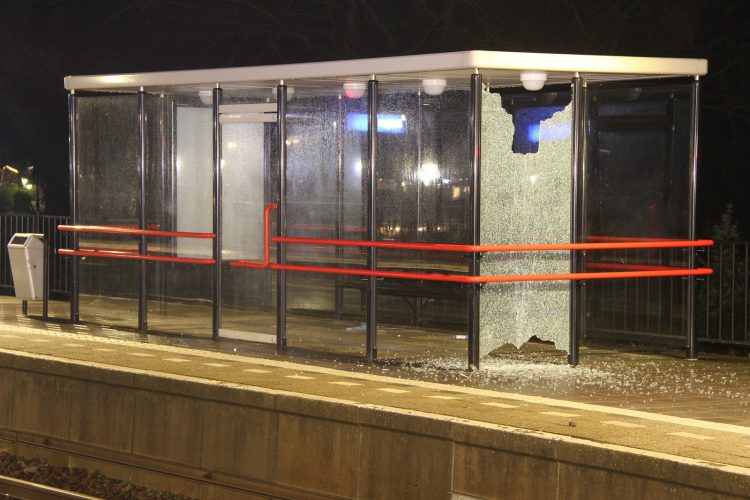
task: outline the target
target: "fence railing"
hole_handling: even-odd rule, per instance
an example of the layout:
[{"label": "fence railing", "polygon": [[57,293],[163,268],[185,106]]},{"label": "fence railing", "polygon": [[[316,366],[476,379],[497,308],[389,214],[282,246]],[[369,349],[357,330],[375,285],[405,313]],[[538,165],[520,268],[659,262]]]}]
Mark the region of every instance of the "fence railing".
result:
[{"label": "fence railing", "polygon": [[714,269],[713,275],[703,277],[696,294],[696,328],[701,341],[706,342],[750,347],[750,339],[748,309],[748,281],[750,260],[749,258],[750,242],[742,241],[717,242],[715,246],[698,255],[697,264]]},{"label": "fence railing", "polygon": [[[647,280],[638,279],[585,284],[585,333],[597,337],[613,337],[629,340],[684,343],[687,324],[687,278],[659,278]],[[713,247],[697,251],[696,267],[712,268],[715,274],[696,277],[695,310],[695,326],[698,339],[702,344],[719,344],[744,348],[750,347],[750,318],[748,288],[750,242],[732,241],[716,241]],[[610,256],[612,261],[638,265],[661,265],[665,262],[687,261],[687,253],[659,252],[648,254],[618,253]]]},{"label": "fence railing", "polygon": [[[587,284],[584,322],[586,333],[667,340],[681,341],[684,337],[686,321],[687,280],[682,277],[668,278],[609,280]],[[713,247],[697,253],[696,266],[714,269],[714,275],[697,277],[695,313],[696,329],[700,342],[750,348],[749,280],[750,276],[750,242],[717,242]],[[67,297],[69,288],[70,258],[57,254],[56,249],[72,247],[71,232],[58,231],[58,226],[70,224],[70,217],[43,215],[6,215],[0,217],[0,293],[11,294],[13,287],[6,245],[15,232],[32,232],[45,234],[49,238],[50,278],[50,290],[54,297]],[[654,250],[637,260],[639,266],[684,258],[683,249],[674,250]],[[632,254],[615,255],[617,262],[628,262],[633,259]]]},{"label": "fence railing", "polygon": [[48,238],[50,292],[52,296],[63,297],[67,296],[69,288],[70,259],[56,254],[56,249],[70,246],[72,239],[70,234],[58,231],[57,226],[63,224],[68,224],[70,220],[68,216],[1,214],[0,219],[0,267],[0,293],[13,293],[13,283],[9,260],[7,256],[7,244],[14,233],[42,233]]}]

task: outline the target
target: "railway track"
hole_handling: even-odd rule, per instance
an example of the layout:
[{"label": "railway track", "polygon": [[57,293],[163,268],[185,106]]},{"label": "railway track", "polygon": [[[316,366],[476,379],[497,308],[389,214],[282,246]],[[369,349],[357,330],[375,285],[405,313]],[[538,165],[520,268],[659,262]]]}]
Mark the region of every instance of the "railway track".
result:
[{"label": "railway track", "polygon": [[97,497],[82,494],[26,481],[5,476],[0,476],[0,499],[39,500],[68,499],[87,500],[97,499]]}]

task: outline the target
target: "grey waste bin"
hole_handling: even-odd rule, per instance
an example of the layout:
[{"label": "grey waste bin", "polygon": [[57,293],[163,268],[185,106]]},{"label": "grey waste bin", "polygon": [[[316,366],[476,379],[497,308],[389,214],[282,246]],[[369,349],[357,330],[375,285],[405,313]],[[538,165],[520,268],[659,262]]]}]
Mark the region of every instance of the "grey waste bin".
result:
[{"label": "grey waste bin", "polygon": [[43,234],[25,233],[15,233],[7,245],[16,297],[24,301],[45,299],[45,273],[46,245]]}]

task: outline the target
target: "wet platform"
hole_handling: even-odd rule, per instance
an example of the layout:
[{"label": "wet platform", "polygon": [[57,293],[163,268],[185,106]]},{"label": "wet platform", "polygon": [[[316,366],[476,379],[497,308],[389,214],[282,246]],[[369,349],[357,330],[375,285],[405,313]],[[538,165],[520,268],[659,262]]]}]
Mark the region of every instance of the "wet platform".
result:
[{"label": "wet platform", "polygon": [[[539,458],[524,474],[552,474],[541,465],[561,460],[590,471],[582,484],[564,484],[564,494],[543,491],[546,498],[580,498],[606,492],[612,478],[596,479],[604,471],[621,473],[628,478],[639,478],[643,494],[667,492],[680,497],[685,487],[698,496],[750,496],[750,359],[703,353],[698,361],[687,361],[680,350],[626,349],[592,345],[582,348],[580,367],[568,367],[565,355],[540,342],[494,352],[475,373],[465,371],[465,354],[452,336],[424,329],[390,329],[380,338],[390,358],[371,365],[350,352],[324,353],[326,328],[310,319],[308,340],[278,356],[270,345],[178,335],[148,335],[103,325],[74,325],[62,320],[43,321],[21,315],[18,301],[3,297],[0,331],[0,362],[7,369],[34,371],[22,359],[55,365],[63,374],[67,363],[73,378],[77,370],[103,370],[102,381],[114,380],[122,374],[152,375],[163,380],[196,383],[195,394],[203,394],[212,387],[294,397],[293,411],[273,403],[274,410],[299,415],[318,405],[336,405],[335,414],[315,415],[316,420],[379,429],[399,428],[408,435],[437,439],[447,428],[453,441],[451,484],[411,485],[421,498],[436,498],[430,494],[456,498],[486,498],[506,487],[486,466],[503,453]],[[324,494],[336,497],[368,497],[375,485],[367,470],[348,471],[358,478],[354,486],[329,487],[327,479],[317,478],[313,462],[323,460],[313,444],[309,460],[299,454],[286,465],[283,448],[274,447],[275,467],[272,476],[262,477],[263,484],[286,485],[296,494]],[[14,393],[6,416],[0,415],[0,426],[22,432],[27,410],[20,406],[24,400]],[[304,441],[312,428],[294,419],[288,432]],[[76,412],[67,407],[68,431],[60,436],[72,441]],[[138,429],[129,427],[129,440],[120,447],[133,455]],[[66,304],[52,303],[53,315],[64,316]],[[574,481],[575,474],[566,476],[557,469],[555,481]],[[294,469],[300,480],[284,479]],[[500,444],[500,433],[514,445]],[[455,466],[456,459],[468,464],[459,470]],[[341,433],[331,431],[334,446]],[[530,494],[533,480],[520,493]],[[518,444],[531,436],[537,441]],[[361,469],[365,455],[357,455]],[[437,475],[442,464],[433,464]],[[187,449],[184,462],[191,463]],[[207,466],[201,458],[196,466]],[[181,461],[177,454],[168,460]],[[39,430],[25,429],[37,436]]]}]

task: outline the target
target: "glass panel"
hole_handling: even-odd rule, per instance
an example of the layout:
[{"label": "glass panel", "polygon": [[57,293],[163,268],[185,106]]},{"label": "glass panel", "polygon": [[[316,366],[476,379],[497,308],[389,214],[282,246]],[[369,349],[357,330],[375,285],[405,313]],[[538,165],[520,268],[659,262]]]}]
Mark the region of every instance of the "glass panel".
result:
[{"label": "glass panel", "polygon": [[[139,227],[139,144],[138,101],[135,95],[77,96],[76,137],[78,223],[85,225],[120,225]],[[83,320],[136,327],[138,303],[137,299],[139,263],[118,259],[80,258],[80,315]],[[80,233],[80,248],[107,249],[134,252],[138,250],[138,238],[102,234]]]},{"label": "glass panel", "polygon": [[[367,161],[367,131],[362,129],[361,116],[366,114],[366,98],[350,99],[340,95],[340,86],[297,90],[288,104],[287,141],[288,146],[287,191],[287,234],[291,236],[329,238],[364,239],[364,220],[362,170]],[[290,345],[315,350],[362,354],[364,343],[364,309],[362,299],[363,284],[361,280],[332,275],[289,272],[287,276],[288,340]],[[366,263],[362,251],[355,248],[317,247],[306,245],[288,245],[288,262],[297,264],[361,267]],[[336,336],[336,343],[330,342],[330,335]]]},{"label": "glass panel", "polygon": [[[222,123],[222,260],[222,313],[221,336],[275,342],[276,324],[276,271],[230,267],[228,261],[233,260],[262,261],[264,252],[264,208],[267,203],[277,203],[278,166],[277,141],[277,126],[275,122],[258,122],[249,117],[247,122]],[[271,92],[261,89],[225,91],[222,97],[222,103],[241,104],[267,102]],[[272,211],[270,233],[276,234],[276,214]],[[271,244],[272,259],[275,259],[275,245]]]},{"label": "glass panel", "polygon": [[[571,146],[570,131],[572,116],[569,90],[559,92],[531,93],[516,88],[498,93],[484,92],[482,98],[482,163],[480,219],[482,244],[533,244],[566,243],[570,241]],[[543,281],[539,282],[487,283],[480,291],[480,355],[484,355],[505,344],[519,346],[534,336],[554,342],[558,349],[567,350],[569,334],[569,281]],[[569,254],[565,252],[486,253],[481,262],[481,275],[512,275],[562,273],[569,272]],[[529,129],[534,131],[530,138]]]},{"label": "glass panel", "polygon": [[[155,229],[192,232],[212,232],[213,168],[213,114],[210,98],[207,105],[195,94],[146,95],[147,112],[146,199],[147,227]],[[166,263],[150,262],[148,266],[147,284],[149,303],[148,329],[159,331],[211,335],[211,308],[212,266],[178,263]],[[211,258],[212,254],[212,242],[208,239],[148,237],[148,253],[170,256]]]},{"label": "glass panel", "polygon": [[[377,240],[390,241],[467,244],[469,240],[470,201],[469,190],[471,171],[469,160],[469,92],[468,81],[454,82],[441,94],[434,96],[421,92],[418,84],[380,84],[378,118],[379,161],[377,175]],[[379,349],[382,356],[405,356],[403,341],[418,339],[417,355],[422,357],[429,352],[433,355],[457,354],[465,355],[466,340],[456,340],[456,334],[466,335],[467,290],[459,284],[399,279],[385,279],[378,282]],[[467,273],[467,262],[461,254],[452,252],[398,251],[383,249],[378,251],[378,268],[433,273]]]},{"label": "glass panel", "polygon": [[[584,234],[589,241],[625,241],[633,239],[684,239],[688,237],[689,209],[689,145],[690,83],[673,81],[658,83],[631,83],[627,85],[593,85],[588,88],[588,148],[586,156]],[[587,335],[634,336],[645,340],[654,335],[685,336],[686,280],[679,278],[645,278],[634,280],[619,280],[587,283],[585,298]],[[588,270],[637,270],[664,267],[683,267],[687,265],[687,249],[594,252],[587,255]]]}]

